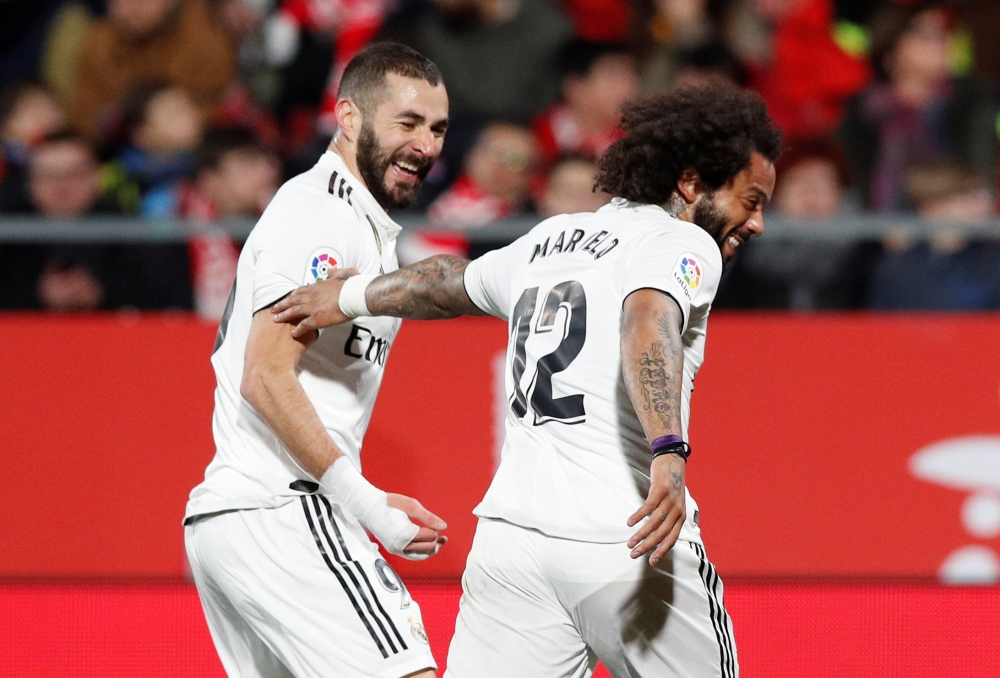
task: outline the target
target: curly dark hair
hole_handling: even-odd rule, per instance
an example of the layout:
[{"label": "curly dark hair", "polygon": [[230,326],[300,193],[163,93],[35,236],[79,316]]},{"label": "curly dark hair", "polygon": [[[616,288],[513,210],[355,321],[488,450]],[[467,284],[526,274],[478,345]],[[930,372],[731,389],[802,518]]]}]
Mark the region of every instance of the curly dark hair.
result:
[{"label": "curly dark hair", "polygon": [[625,135],[613,143],[599,160],[597,187],[612,195],[640,203],[665,205],[676,191],[678,182],[685,169],[693,168],[710,192],[719,189],[749,165],[752,152],[757,151],[774,163],[780,154],[781,134],[770,118],[763,100],[756,94],[731,85],[714,84],[707,86],[685,86],[668,93],[637,100],[625,105],[619,127]]}]

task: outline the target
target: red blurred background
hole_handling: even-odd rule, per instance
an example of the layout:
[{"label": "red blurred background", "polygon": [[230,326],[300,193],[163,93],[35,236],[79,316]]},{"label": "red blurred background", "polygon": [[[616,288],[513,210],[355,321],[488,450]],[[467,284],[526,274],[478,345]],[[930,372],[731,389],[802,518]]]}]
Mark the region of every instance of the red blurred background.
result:
[{"label": "red blurred background", "polygon": [[[710,556],[732,585],[726,589],[747,675],[947,675],[927,667],[967,666],[949,675],[996,675],[1000,596],[996,588],[944,588],[934,582],[948,556],[968,545],[1000,553],[1000,537],[971,533],[962,520],[970,492],[919,479],[910,473],[910,457],[929,444],[972,435],[1000,438],[1000,317],[987,315],[721,315],[713,318],[705,366],[699,374],[693,406],[689,484],[701,507],[701,522]],[[173,638],[205,652],[206,672],[184,669],[170,675],[219,675],[190,584],[136,586],[136,580],[181,581],[185,576],[181,521],[188,491],[200,480],[213,451],[210,426],[214,380],[208,359],[216,328],[185,315],[0,316],[0,422],[4,466],[0,489],[4,549],[0,549],[1,646],[14,647],[37,641],[39,654],[13,654],[0,664],[2,675],[47,675],[45,642],[79,653],[63,660],[95,668],[77,675],[106,675],[125,628],[156,636],[166,652]],[[451,633],[456,587],[476,522],[471,511],[490,481],[497,447],[495,364],[506,343],[504,324],[487,318],[434,323],[406,322],[394,348],[363,454],[366,475],[385,489],[412,494],[449,522],[450,543],[440,555],[424,563],[394,562],[432,618],[438,651]],[[52,579],[113,581],[117,584],[52,584]],[[916,637],[932,638],[945,634],[915,655]],[[102,647],[113,653],[100,662],[85,647]],[[879,657],[897,657],[892,671],[880,669]],[[133,668],[126,674],[159,675],[150,668]],[[801,584],[802,577],[842,583]],[[440,586],[418,583],[429,578],[453,583]],[[858,648],[846,656],[838,638]]]}]

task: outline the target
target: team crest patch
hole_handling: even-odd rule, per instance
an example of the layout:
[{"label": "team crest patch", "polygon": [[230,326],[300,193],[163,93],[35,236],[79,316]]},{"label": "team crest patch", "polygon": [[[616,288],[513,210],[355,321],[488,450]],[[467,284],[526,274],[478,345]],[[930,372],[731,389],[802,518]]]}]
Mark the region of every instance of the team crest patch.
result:
[{"label": "team crest patch", "polygon": [[702,269],[698,260],[693,254],[685,254],[679,258],[674,268],[673,276],[685,293],[689,300],[692,299],[693,294],[701,284],[702,278]]},{"label": "team crest patch", "polygon": [[423,625],[421,622],[413,622],[410,627],[411,635],[419,642],[423,644],[429,644],[429,641]]},{"label": "team crest patch", "polygon": [[327,248],[321,248],[312,253],[307,262],[304,284],[310,284],[316,282],[321,282],[327,280],[335,269],[341,266],[342,262],[342,258],[338,253],[331,249]]}]

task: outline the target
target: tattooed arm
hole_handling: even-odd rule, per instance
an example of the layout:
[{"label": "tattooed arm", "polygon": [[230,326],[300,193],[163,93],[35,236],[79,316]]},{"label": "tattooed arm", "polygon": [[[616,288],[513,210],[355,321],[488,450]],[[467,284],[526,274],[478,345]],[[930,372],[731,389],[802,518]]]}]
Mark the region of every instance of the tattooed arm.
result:
[{"label": "tattooed arm", "polygon": [[[375,316],[383,315],[414,319],[437,319],[452,318],[462,315],[487,315],[472,302],[465,288],[464,274],[470,260],[439,254],[389,274],[377,277],[369,284],[365,292],[365,301],[371,314]],[[358,273],[355,269],[338,270],[326,281],[298,288],[272,307],[275,322],[295,324],[292,335],[297,338],[311,331],[343,323],[350,319],[340,309],[340,293],[345,281]]]},{"label": "tattooed arm", "polygon": [[[676,302],[668,294],[652,289],[640,289],[629,295],[623,304],[624,316],[621,340],[622,371],[628,393],[647,438],[651,440],[670,434],[681,435],[681,387],[683,375],[682,313]],[[651,551],[650,564],[655,565],[675,543],[685,518],[685,460],[677,454],[664,454],[653,460],[650,471],[650,488],[646,502],[629,518],[628,525],[634,527],[647,518],[628,543],[633,559]]]},{"label": "tattooed arm", "polygon": [[465,288],[464,275],[469,260],[447,255],[437,255],[374,280],[366,290],[365,299],[369,309],[376,316],[383,315],[414,319],[437,319],[452,318],[462,315],[487,315],[472,302]]}]

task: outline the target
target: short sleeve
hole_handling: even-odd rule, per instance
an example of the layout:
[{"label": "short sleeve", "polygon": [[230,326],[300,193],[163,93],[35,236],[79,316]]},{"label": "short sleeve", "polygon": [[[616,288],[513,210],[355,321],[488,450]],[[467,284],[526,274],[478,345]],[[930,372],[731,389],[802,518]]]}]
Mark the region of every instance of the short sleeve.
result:
[{"label": "short sleeve", "polygon": [[503,248],[489,252],[469,264],[464,275],[464,282],[466,290],[474,304],[486,313],[505,320],[509,319],[512,277],[515,269],[515,259],[520,249],[520,239]]},{"label": "short sleeve", "polygon": [[634,291],[645,288],[657,289],[671,296],[677,303],[683,314],[685,331],[688,325],[692,309],[710,305],[714,299],[722,272],[721,251],[708,235],[702,232],[679,232],[674,230],[656,234],[638,244],[627,266],[623,282],[622,301]]},{"label": "short sleeve", "polygon": [[294,195],[283,195],[279,192],[257,226],[261,236],[252,242],[255,265],[253,287],[253,308],[256,312],[273,304],[298,287],[327,279],[336,268],[359,267],[359,241],[357,219],[353,210],[344,203],[322,198],[308,198],[296,201]]}]

